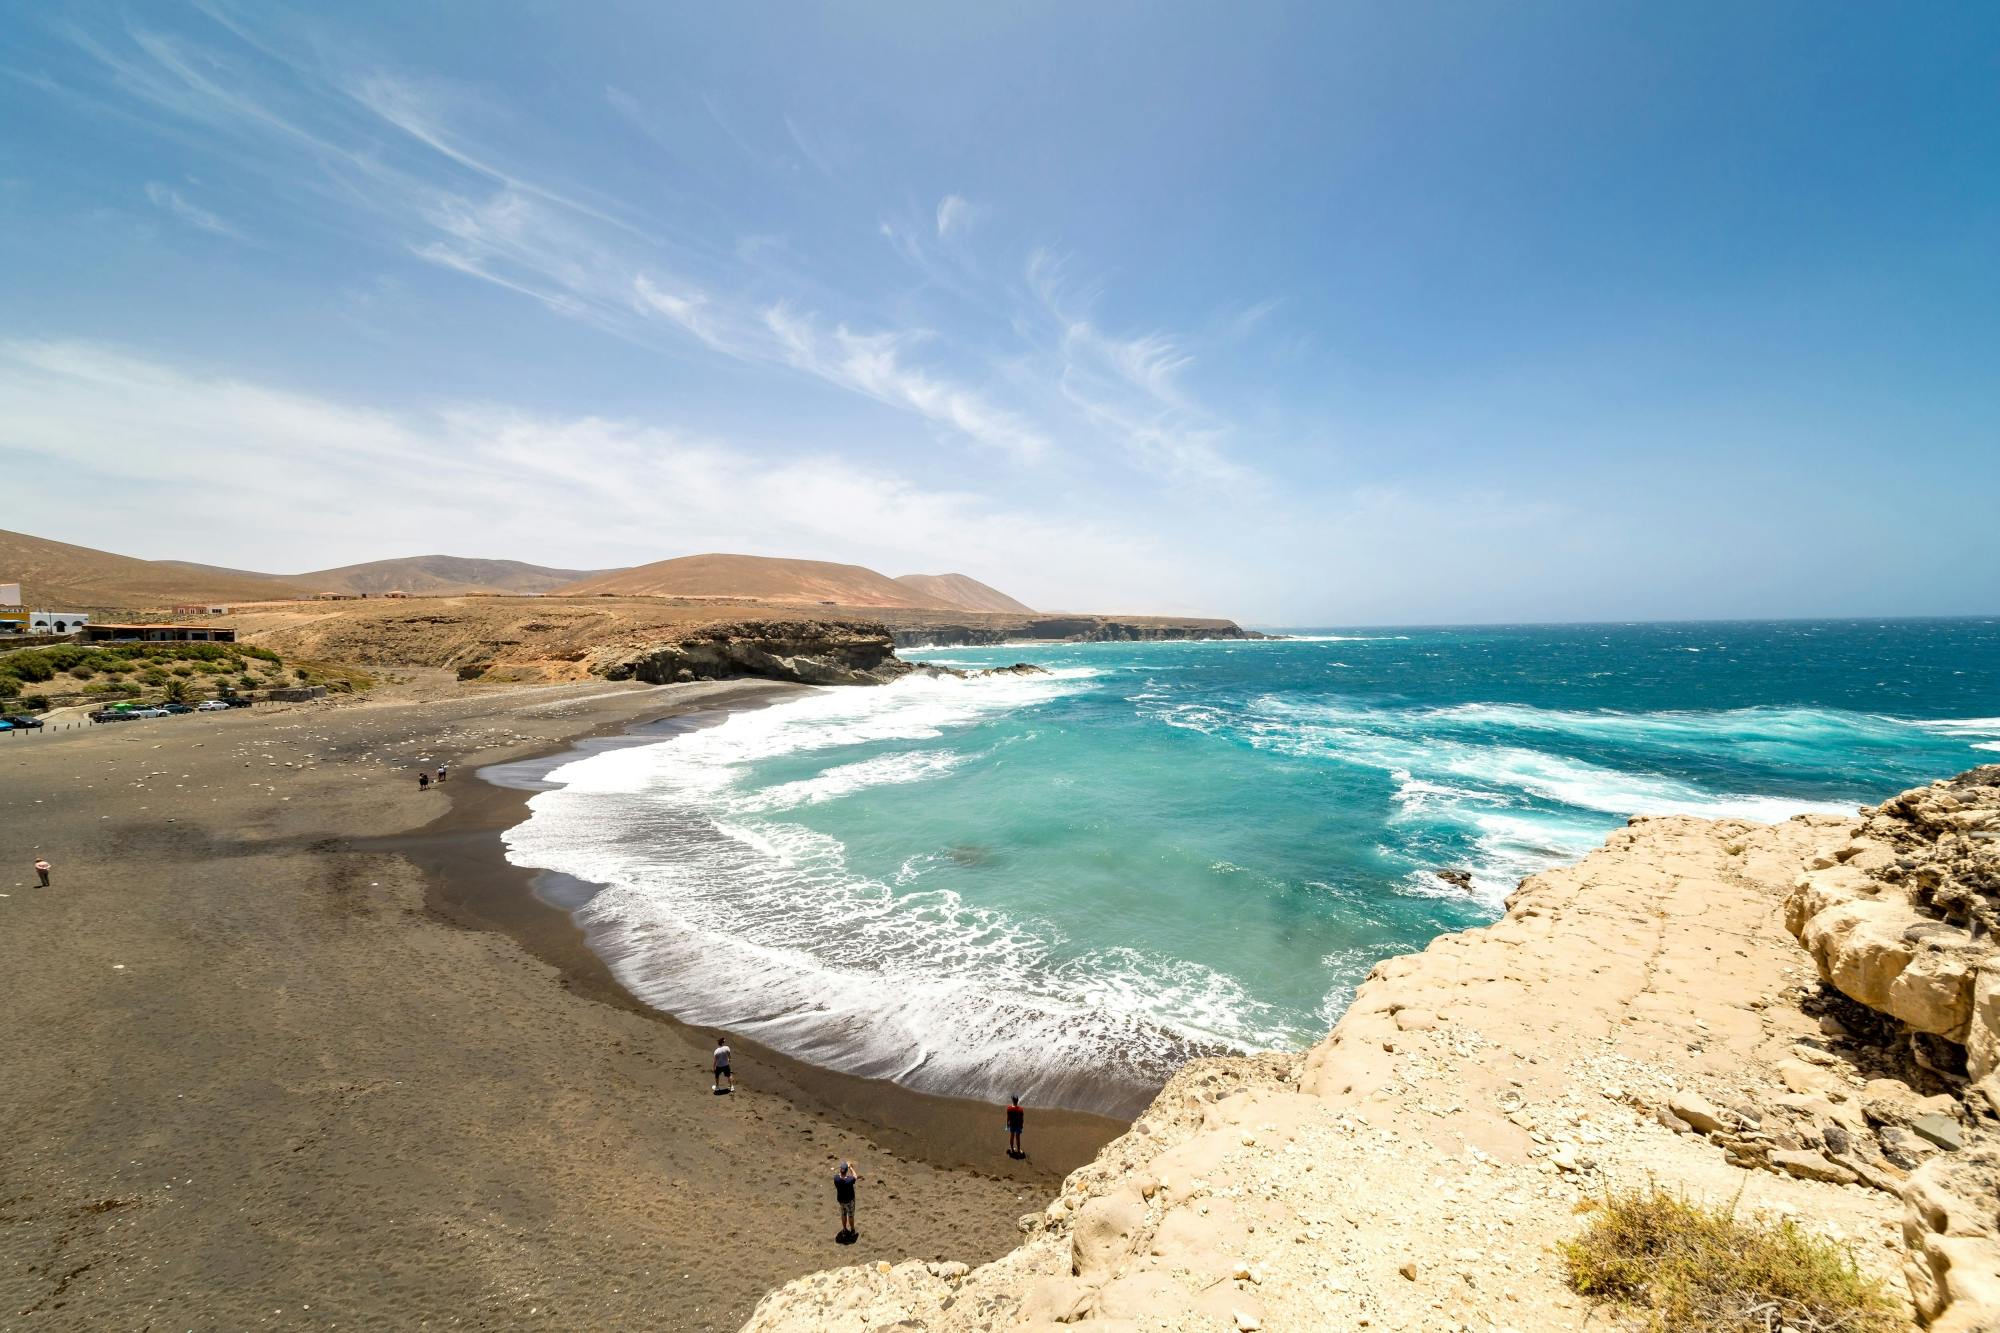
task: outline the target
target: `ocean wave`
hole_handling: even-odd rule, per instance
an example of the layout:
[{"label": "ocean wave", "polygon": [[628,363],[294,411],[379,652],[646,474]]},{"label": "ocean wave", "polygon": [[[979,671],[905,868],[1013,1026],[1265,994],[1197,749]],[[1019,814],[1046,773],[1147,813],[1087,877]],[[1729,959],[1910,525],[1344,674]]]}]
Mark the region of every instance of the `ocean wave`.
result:
[{"label": "ocean wave", "polygon": [[1332,642],[1370,642],[1409,641],[1412,636],[1403,634],[1391,635],[1294,634],[1284,634],[1281,638],[1269,640],[1252,640],[1247,642],[1307,642],[1311,643]]},{"label": "ocean wave", "polygon": [[780,811],[845,797],[875,787],[913,783],[947,775],[973,756],[948,750],[920,750],[883,755],[871,759],[833,766],[812,778],[783,783],[749,792],[730,804],[739,813]]},{"label": "ocean wave", "polygon": [[[603,886],[575,914],[615,977],[639,998],[695,1024],[727,1028],[814,1063],[964,1097],[1028,1093],[1043,1102],[1129,1112],[1190,1052],[1271,1044],[1298,1035],[1239,980],[1204,964],[1129,948],[1070,950],[1056,923],[967,903],[935,871],[964,867],[954,850],[906,857],[886,882],[855,871],[841,840],[783,817],[788,812],[885,786],[942,779],[979,755],[931,743],[990,718],[1086,690],[1097,672],[1083,668],[1047,676],[903,681],[885,688],[818,691],[656,743],[610,750],[563,765],[549,776],[558,785],[531,798],[531,819],[506,834],[509,858]],[[808,776],[759,787],[751,776],[759,765],[809,763],[817,752],[838,759]],[[853,746],[920,744],[852,760]]]}]

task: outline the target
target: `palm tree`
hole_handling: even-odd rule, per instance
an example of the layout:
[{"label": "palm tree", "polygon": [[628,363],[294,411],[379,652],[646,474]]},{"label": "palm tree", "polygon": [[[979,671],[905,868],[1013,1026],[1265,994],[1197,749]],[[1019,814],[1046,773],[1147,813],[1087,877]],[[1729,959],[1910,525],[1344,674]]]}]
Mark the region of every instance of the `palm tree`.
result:
[{"label": "palm tree", "polygon": [[164,688],[165,699],[169,702],[178,703],[185,703],[190,692],[188,681],[183,678],[173,676],[167,682]]}]

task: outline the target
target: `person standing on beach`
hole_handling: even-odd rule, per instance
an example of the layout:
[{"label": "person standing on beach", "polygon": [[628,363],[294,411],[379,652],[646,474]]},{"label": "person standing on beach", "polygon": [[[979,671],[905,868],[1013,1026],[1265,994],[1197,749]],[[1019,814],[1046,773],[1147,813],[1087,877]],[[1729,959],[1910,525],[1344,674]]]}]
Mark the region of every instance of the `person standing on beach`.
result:
[{"label": "person standing on beach", "polygon": [[46,887],[51,884],[51,864],[45,859],[38,859],[34,864],[34,868],[38,875],[41,886]]},{"label": "person standing on beach", "polygon": [[428,771],[420,771],[419,778],[419,788],[420,792],[428,790],[430,783],[430,776]]},{"label": "person standing on beach", "polygon": [[719,1093],[733,1090],[733,1076],[731,1068],[731,1050],[723,1036],[718,1034],[713,1059],[713,1076],[712,1091]]},{"label": "person standing on beach", "polygon": [[436,779],[437,783],[442,784],[447,780],[448,770],[448,765],[440,765],[436,772]]},{"label": "person standing on beach", "polygon": [[1025,1110],[1017,1093],[1012,1098],[1006,1112],[1006,1121],[1008,1133],[1008,1156],[1017,1159],[1025,1158],[1025,1154],[1021,1148],[1021,1138],[1024,1126]]},{"label": "person standing on beach", "polygon": [[836,1197],[841,1212],[841,1236],[850,1238],[858,1234],[855,1222],[856,1187],[862,1176],[852,1168],[850,1162],[843,1161],[834,1174]]}]

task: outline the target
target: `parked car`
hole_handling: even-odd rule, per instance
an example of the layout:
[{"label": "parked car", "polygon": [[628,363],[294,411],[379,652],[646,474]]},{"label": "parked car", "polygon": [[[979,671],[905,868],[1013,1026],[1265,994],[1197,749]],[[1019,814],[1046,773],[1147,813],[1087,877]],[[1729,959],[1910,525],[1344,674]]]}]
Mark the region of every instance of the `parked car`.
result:
[{"label": "parked car", "polygon": [[158,706],[157,712],[172,715],[181,715],[191,713],[195,711],[194,707],[185,704],[170,702]]},{"label": "parked car", "polygon": [[27,715],[11,714],[9,715],[0,715],[0,720],[5,722],[18,729],[41,729],[44,724],[41,719]]},{"label": "parked car", "polygon": [[247,708],[253,706],[254,700],[244,696],[230,696],[226,701],[229,708]]},{"label": "parked car", "polygon": [[225,711],[232,705],[228,702],[220,699],[209,699],[201,702],[195,706],[195,711],[199,712],[216,711]]},{"label": "parked car", "polygon": [[4,718],[0,718],[0,731],[5,731],[14,729],[12,723]]},{"label": "parked car", "polygon": [[142,715],[138,710],[111,708],[106,708],[95,711],[89,715],[92,721],[99,723],[116,722],[134,719]]},{"label": "parked car", "polygon": [[126,716],[136,718],[156,718],[170,715],[165,708],[147,707],[127,711]]}]

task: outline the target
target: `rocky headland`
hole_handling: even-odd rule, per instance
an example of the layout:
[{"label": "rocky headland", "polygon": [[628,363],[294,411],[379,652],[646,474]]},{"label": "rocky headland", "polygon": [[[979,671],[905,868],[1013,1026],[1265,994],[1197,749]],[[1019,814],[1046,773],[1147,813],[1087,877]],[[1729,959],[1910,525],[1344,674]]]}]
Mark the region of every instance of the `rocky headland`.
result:
[{"label": "rocky headland", "polygon": [[1041,668],[1025,663],[974,672],[896,658],[895,645],[886,626],[870,622],[753,620],[699,625],[639,648],[615,648],[601,652],[593,662],[593,672],[612,680],[638,680],[653,684],[674,684],[748,677],[811,685],[881,685],[912,675],[970,679],[998,675],[1044,674]]},{"label": "rocky headland", "polygon": [[1226,640],[1254,640],[1281,637],[1244,629],[1229,620],[1074,614],[985,615],[976,617],[907,611],[896,613],[890,624],[897,647],[972,646],[1016,642],[1116,642]]},{"label": "rocky headland", "polygon": [[1908,792],[1854,817],[1804,816],[1778,824],[1637,817],[1582,862],[1524,880],[1497,923],[1377,965],[1333,1033],[1307,1053],[1194,1061],[1176,1075],[1135,1125],[1021,1224],[1022,1245],[989,1265],[913,1261],[816,1273],[770,1293],[745,1326],[752,1333],[831,1329],[1044,1330],[1071,1323],[1116,1330],[1569,1329],[1606,1326],[1606,1316],[1568,1288],[1556,1247],[1576,1234],[1607,1188],[1647,1184],[1781,1218],[1844,1243],[1921,1325],[1956,1333],[2000,1328],[2000,1125],[1995,1095],[1994,849],[2000,834],[2000,767]]}]

